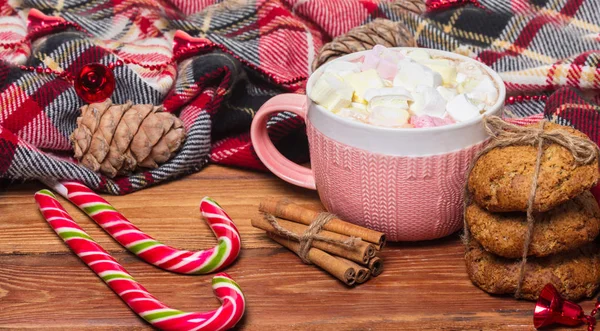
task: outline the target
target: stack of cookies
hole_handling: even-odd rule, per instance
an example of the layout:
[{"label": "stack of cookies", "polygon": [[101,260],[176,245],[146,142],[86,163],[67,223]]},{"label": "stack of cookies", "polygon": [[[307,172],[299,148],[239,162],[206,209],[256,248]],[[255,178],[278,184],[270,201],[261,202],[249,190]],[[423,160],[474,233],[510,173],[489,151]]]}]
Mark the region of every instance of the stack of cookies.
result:
[{"label": "stack of cookies", "polygon": [[[586,165],[578,165],[569,149],[549,142],[544,148],[538,180],[537,192],[533,204],[534,227],[531,238],[521,291],[521,297],[535,301],[543,287],[551,282],[567,300],[576,300],[593,296],[600,283],[600,251],[595,239],[600,231],[600,210],[595,198],[589,191],[598,181],[598,160]],[[468,178],[468,189],[472,199],[465,212],[465,220],[471,235],[465,256],[468,273],[473,283],[488,293],[513,294],[517,291],[521,258],[525,249],[527,230],[526,212],[537,158],[537,147],[520,145],[494,148],[477,160]],[[561,129],[580,137],[587,138],[584,134],[572,128],[549,123],[545,125],[545,131]]]}]

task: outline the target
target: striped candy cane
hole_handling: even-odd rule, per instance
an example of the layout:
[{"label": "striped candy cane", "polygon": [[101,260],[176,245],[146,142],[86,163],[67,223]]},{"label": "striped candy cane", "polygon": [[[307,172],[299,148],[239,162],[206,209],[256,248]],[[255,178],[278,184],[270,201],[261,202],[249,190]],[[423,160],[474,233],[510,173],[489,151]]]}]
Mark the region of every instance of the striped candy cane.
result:
[{"label": "striped candy cane", "polygon": [[124,247],[145,261],[160,268],[174,272],[185,274],[205,274],[221,270],[231,264],[237,257],[241,248],[241,240],[238,230],[226,212],[213,200],[207,197],[201,201],[200,210],[218,240],[218,244],[211,249],[195,252],[177,249],[163,244],[144,233],[135,226],[104,199],[84,185],[76,182],[48,183],[47,184],[82,210]]},{"label": "striped candy cane", "polygon": [[223,330],[231,328],[240,320],[245,310],[245,300],[239,285],[235,282],[225,273],[217,273],[212,280],[212,287],[215,294],[222,304],[219,308],[211,312],[199,313],[190,313],[170,308],[165,305],[152,295],[127,272],[118,262],[77,225],[49,190],[41,190],[35,194],[35,199],[41,212],[49,224],[71,249],[76,254],[137,314],[152,325],[163,330]]}]

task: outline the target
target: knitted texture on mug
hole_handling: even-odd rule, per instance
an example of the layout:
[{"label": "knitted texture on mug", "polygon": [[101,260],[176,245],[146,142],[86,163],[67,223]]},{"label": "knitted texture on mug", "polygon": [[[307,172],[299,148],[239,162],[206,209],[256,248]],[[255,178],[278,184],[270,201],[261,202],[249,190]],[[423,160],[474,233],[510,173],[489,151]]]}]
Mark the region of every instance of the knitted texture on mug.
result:
[{"label": "knitted texture on mug", "polygon": [[[480,60],[500,72],[509,93],[539,93],[556,91],[548,100],[544,113],[548,119],[577,127],[598,142],[597,91],[589,92],[590,104],[570,88],[597,89],[599,82],[597,35],[600,19],[596,13],[600,0],[531,1],[503,1],[481,0],[484,10],[470,5],[420,16],[388,1],[368,0],[317,0],[307,1],[285,0],[200,0],[180,0],[146,3],[141,7],[133,1],[94,1],[83,7],[76,0],[66,0],[57,8],[52,1],[0,1],[0,44],[10,43],[22,39],[26,33],[25,19],[28,8],[34,7],[80,25],[85,33],[72,31],[55,31],[31,43],[22,44],[13,49],[0,47],[0,178],[19,180],[46,178],[79,180],[94,189],[114,194],[123,194],[199,170],[208,162],[264,170],[251,145],[248,132],[255,111],[269,98],[282,92],[303,92],[313,59],[323,44],[355,27],[380,17],[403,22],[414,35],[418,45],[457,52]],[[147,64],[161,64],[171,59],[171,37],[177,28],[197,37],[205,37],[228,51],[208,50],[158,72],[130,64],[115,69],[116,89],[112,97],[115,104],[124,102],[164,104],[166,110],[177,114],[185,124],[188,137],[179,154],[159,168],[112,180],[90,171],[74,162],[68,137],[75,127],[82,102],[69,82],[46,75],[20,71],[17,64],[61,68],[75,75],[83,65],[92,62],[109,63],[121,59],[130,59]],[[270,135],[284,154],[296,161],[305,161],[308,156],[303,122],[290,113],[281,113],[269,122]],[[532,101],[507,106],[509,117],[526,117],[544,112],[544,102]]]},{"label": "knitted texture on mug", "polygon": [[394,156],[371,153],[336,141],[326,136],[309,124],[307,130],[309,141],[312,147],[311,165],[314,171],[320,197],[326,208],[335,211],[338,216],[353,223],[385,233],[389,241],[413,241],[428,240],[443,237],[459,230],[462,226],[462,207],[466,172],[476,154],[484,147],[482,143],[452,153],[421,157]]}]

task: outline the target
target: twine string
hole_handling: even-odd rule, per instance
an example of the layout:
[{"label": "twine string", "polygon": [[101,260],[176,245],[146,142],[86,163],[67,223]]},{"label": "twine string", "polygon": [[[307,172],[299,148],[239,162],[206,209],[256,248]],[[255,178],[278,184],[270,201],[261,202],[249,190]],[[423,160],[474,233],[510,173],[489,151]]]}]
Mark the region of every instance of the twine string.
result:
[{"label": "twine string", "polygon": [[[543,152],[544,139],[538,139],[536,162],[529,196],[527,204],[526,221],[527,219],[527,230],[524,243],[522,257],[519,268],[519,274],[517,284],[517,288],[515,292],[515,297],[520,298],[522,286],[524,279],[528,253],[530,244],[532,239],[535,220],[533,216],[533,205],[537,191],[539,174]],[[540,130],[543,132],[546,122],[545,120],[540,122]]]},{"label": "twine string", "polygon": [[288,230],[280,225],[277,220],[273,215],[265,213],[265,218],[275,229],[278,235],[288,237],[298,241],[300,245],[298,254],[302,261],[307,264],[312,264],[308,257],[308,254],[312,246],[313,241],[315,240],[344,247],[344,248],[351,249],[355,248],[362,239],[350,236],[348,239],[342,240],[334,239],[320,235],[318,234],[328,222],[336,217],[336,215],[326,212],[320,212],[317,216],[311,223],[307,229],[300,235]]}]

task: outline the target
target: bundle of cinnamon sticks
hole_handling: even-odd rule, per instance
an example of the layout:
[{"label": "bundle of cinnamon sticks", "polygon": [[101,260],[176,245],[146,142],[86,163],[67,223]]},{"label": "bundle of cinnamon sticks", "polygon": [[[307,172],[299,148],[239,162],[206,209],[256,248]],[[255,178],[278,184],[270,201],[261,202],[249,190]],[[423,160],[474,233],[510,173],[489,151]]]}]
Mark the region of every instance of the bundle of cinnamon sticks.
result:
[{"label": "bundle of cinnamon sticks", "polygon": [[[292,251],[308,262],[316,265],[350,286],[363,283],[372,277],[378,276],[383,270],[382,259],[378,256],[385,243],[385,234],[346,222],[332,215],[328,215],[328,219],[318,233],[314,234],[314,221],[323,217],[322,213],[295,204],[286,199],[269,198],[260,203],[259,210],[264,213],[264,217],[251,219],[251,223],[254,227],[265,230],[270,238]],[[311,239],[310,246],[303,250],[301,242],[307,239],[307,232]],[[309,229],[312,223],[313,229]]]}]

